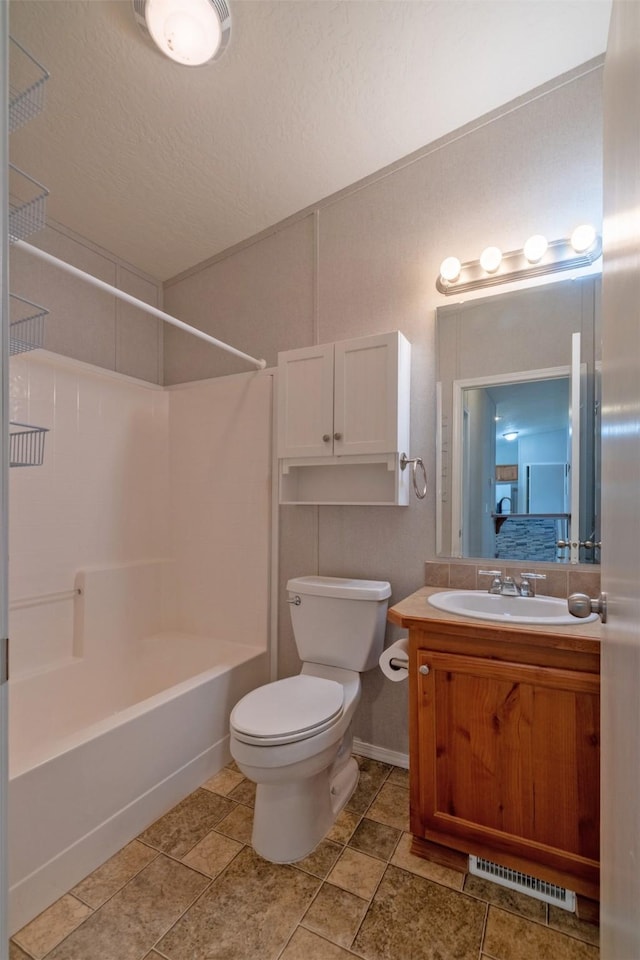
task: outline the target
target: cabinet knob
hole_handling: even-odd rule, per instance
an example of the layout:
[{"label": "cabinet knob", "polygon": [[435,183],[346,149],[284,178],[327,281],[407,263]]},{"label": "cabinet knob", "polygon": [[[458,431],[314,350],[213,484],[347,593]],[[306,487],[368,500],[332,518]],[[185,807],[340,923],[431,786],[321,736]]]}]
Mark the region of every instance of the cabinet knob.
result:
[{"label": "cabinet knob", "polygon": [[322,438],[323,440],[323,442],[327,443],[331,441],[331,435],[329,434],[324,434]]},{"label": "cabinet knob", "polygon": [[335,432],[334,435],[334,439],[338,441],[340,441],[341,440],[343,435],[339,432]]},{"label": "cabinet knob", "polygon": [[429,666],[425,664],[424,664],[419,667],[419,673],[425,676],[429,674],[430,670]]}]

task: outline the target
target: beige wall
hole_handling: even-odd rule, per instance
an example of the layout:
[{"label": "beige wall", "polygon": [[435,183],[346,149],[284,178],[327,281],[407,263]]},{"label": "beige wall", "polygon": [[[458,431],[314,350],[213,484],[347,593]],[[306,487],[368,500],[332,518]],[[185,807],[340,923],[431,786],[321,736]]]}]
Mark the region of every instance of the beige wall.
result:
[{"label": "beige wall", "polygon": [[[169,282],[165,287],[165,309],[274,365],[279,350],[400,328],[412,343],[411,454],[424,457],[430,479],[435,475],[435,391],[434,344],[435,308],[451,301],[436,292],[435,281],[441,260],[452,253],[464,260],[477,258],[482,248],[492,242],[507,250],[519,247],[532,232],[543,232],[551,239],[567,236],[578,222],[601,223],[601,69],[596,67],[494,114],[326,201],[266,234]],[[408,507],[283,507],[280,511],[280,615],[279,660],[281,676],[299,668],[283,596],[288,576],[314,573],[390,579],[395,601],[420,586],[424,577],[424,561],[435,556],[435,501],[432,481],[427,498]],[[378,670],[367,674],[355,733],[363,740],[391,750],[407,752],[406,685],[386,683]],[[241,370],[238,361],[204,347],[172,329],[165,334],[165,376],[168,383]],[[387,642],[397,634],[390,627]]]}]

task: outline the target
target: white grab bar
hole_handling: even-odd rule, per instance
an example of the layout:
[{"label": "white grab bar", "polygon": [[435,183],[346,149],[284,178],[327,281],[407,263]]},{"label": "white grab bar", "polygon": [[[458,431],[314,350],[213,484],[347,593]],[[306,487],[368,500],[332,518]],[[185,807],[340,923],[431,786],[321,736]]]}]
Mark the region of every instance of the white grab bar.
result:
[{"label": "white grab bar", "polygon": [[51,603],[74,599],[82,595],[82,591],[79,587],[71,590],[20,598],[10,602],[9,607],[10,610],[22,609]]}]

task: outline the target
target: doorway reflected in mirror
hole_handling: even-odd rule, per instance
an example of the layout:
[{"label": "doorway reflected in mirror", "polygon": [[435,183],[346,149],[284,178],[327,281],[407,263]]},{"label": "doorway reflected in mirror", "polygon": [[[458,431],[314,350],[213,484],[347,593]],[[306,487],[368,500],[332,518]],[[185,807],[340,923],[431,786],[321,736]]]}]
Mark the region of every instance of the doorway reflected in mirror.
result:
[{"label": "doorway reflected in mirror", "polygon": [[[566,560],[566,547],[558,547],[558,543],[568,541],[568,522],[571,510],[569,475],[570,454],[570,385],[568,377],[560,376],[556,378],[470,388],[463,390],[464,415],[470,419],[463,450],[463,471],[469,485],[463,500],[463,548],[466,555],[475,555],[475,551],[482,550],[482,555],[511,560],[550,561]],[[483,472],[484,456],[480,451],[488,450],[488,476]],[[486,483],[488,503],[478,510]],[[469,442],[472,433],[480,442]],[[474,421],[479,411],[486,411],[486,417],[481,415]]]}]

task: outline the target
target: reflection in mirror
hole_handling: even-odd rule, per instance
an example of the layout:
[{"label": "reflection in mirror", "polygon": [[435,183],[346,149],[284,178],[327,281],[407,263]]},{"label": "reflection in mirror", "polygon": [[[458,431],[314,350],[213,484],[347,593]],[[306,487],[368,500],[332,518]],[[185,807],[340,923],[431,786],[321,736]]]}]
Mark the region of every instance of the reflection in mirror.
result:
[{"label": "reflection in mirror", "polygon": [[[550,379],[528,380],[501,385],[465,388],[462,392],[463,417],[467,428],[463,430],[462,468],[464,480],[462,531],[464,556],[493,556],[500,559],[553,561],[566,558],[567,549],[556,544],[568,542],[571,499],[569,468],[571,457],[570,432],[570,383],[568,375]],[[486,451],[488,465],[486,485],[484,479],[482,451]]]},{"label": "reflection in mirror", "polygon": [[590,276],[439,309],[437,317],[439,390],[440,400],[439,433],[440,488],[438,533],[440,555],[546,562],[599,562],[599,429],[596,375],[599,367],[598,321],[599,279]]}]

